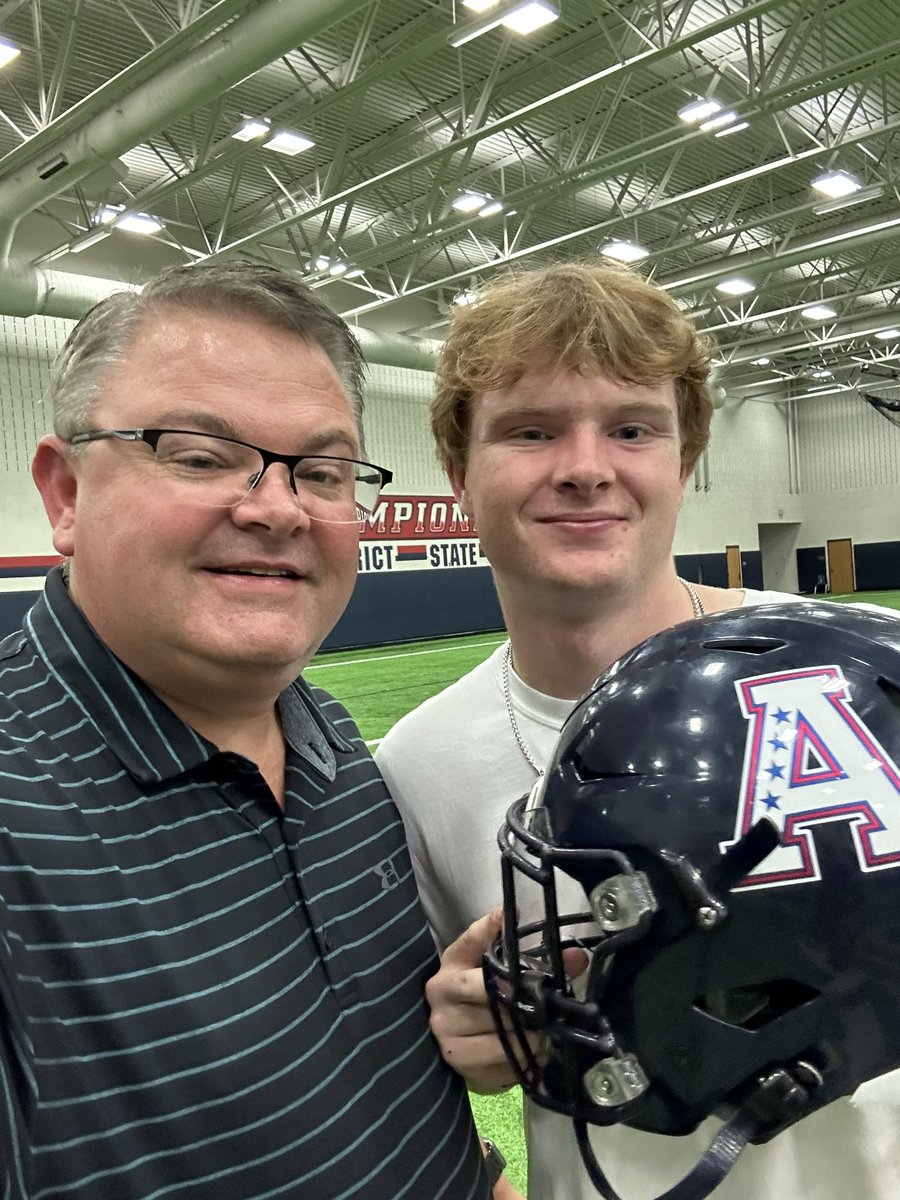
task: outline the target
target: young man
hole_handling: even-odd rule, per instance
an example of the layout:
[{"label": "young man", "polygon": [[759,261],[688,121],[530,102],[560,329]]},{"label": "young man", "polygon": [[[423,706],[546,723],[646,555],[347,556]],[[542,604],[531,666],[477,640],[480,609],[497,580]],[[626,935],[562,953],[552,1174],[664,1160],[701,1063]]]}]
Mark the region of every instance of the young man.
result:
[{"label": "young man", "polygon": [[[475,522],[494,577],[510,640],[480,666],[398,723],[381,744],[376,758],[404,818],[427,916],[443,954],[441,971],[429,984],[433,1026],[447,1058],[475,1088],[488,1091],[509,1085],[512,1078],[484,1005],[480,958],[499,925],[500,877],[496,833],[509,805],[532,788],[576,699],[624,652],[659,630],[707,612],[791,598],[777,593],[695,587],[677,578],[672,555],[675,526],[689,474],[708,440],[712,406],[707,387],[711,350],[666,293],[629,272],[571,264],[509,277],[485,289],[477,303],[456,312],[438,367],[432,422],[438,448],[460,506]],[[879,1122],[840,1103],[765,1146],[751,1149],[717,1193],[724,1200],[755,1200],[778,1195],[833,1200],[894,1196],[900,1186],[900,1141],[895,1118]],[[626,1200],[654,1198],[682,1177],[711,1139],[705,1128],[691,1138],[669,1139],[616,1127],[595,1135],[612,1183]],[[593,1200],[597,1193],[584,1172],[569,1119],[527,1105],[529,1200]]]},{"label": "young man", "polygon": [[52,388],[55,431],[38,445],[33,470],[66,568],[50,572],[45,594],[0,651],[0,1188],[4,1197],[222,1198],[488,1198],[489,1188],[462,1083],[443,1063],[428,1028],[422,988],[437,964],[417,899],[399,818],[347,712],[297,676],[344,609],[355,580],[359,507],[371,507],[389,473],[362,460],[360,351],[347,326],[290,276],[269,267],[245,265],[173,269],[136,294],[106,299],[76,326],[59,360]]}]

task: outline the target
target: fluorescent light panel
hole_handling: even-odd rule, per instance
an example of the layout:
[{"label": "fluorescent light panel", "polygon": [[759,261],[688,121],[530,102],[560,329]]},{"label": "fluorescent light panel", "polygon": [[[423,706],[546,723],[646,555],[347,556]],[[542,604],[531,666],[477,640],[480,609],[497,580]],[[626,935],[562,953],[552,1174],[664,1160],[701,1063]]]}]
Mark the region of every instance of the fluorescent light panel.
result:
[{"label": "fluorescent light panel", "polygon": [[750,294],[756,290],[756,285],[747,279],[736,278],[722,280],[716,287],[716,291],[731,296],[740,296]]},{"label": "fluorescent light panel", "polygon": [[832,199],[844,197],[859,191],[862,186],[859,180],[846,171],[838,169],[825,172],[811,181],[811,186],[822,194]]},{"label": "fluorescent light panel", "polygon": [[163,222],[147,213],[133,213],[126,216],[121,216],[124,210],[123,206],[112,206],[108,205],[102,207],[98,215],[98,224],[105,225],[110,225],[120,230],[147,235],[161,231],[165,227]]},{"label": "fluorescent light panel", "polygon": [[742,121],[718,130],[714,133],[715,137],[720,138],[749,128],[749,122]]},{"label": "fluorescent light panel", "polygon": [[256,118],[246,118],[243,122],[230,136],[236,140],[249,142],[271,134],[271,128],[269,122],[265,120]]},{"label": "fluorescent light panel", "polygon": [[885,341],[889,340],[900,339],[900,329],[894,328],[883,330],[875,332],[875,337]]},{"label": "fluorescent light panel", "polygon": [[836,317],[836,311],[825,305],[812,305],[802,309],[802,315],[808,319],[817,320],[826,320]]},{"label": "fluorescent light panel", "polygon": [[124,231],[148,235],[161,231],[164,227],[164,223],[149,214],[143,213],[135,213],[122,218],[115,223],[115,227]]},{"label": "fluorescent light panel", "polygon": [[707,120],[701,122],[699,128],[703,131],[710,131],[722,128],[730,125],[737,121],[737,114],[730,110],[727,110],[716,115]]},{"label": "fluorescent light panel", "polygon": [[697,124],[710,118],[715,114],[721,111],[722,106],[719,102],[709,98],[700,98],[679,109],[677,116],[684,122],[690,124]]},{"label": "fluorescent light panel", "polygon": [[821,215],[836,211],[880,197],[884,194],[884,188],[882,184],[872,185],[833,199],[825,201],[814,206],[812,212],[817,215]]},{"label": "fluorescent light panel", "polygon": [[4,38],[0,38],[0,68],[4,67],[19,57],[21,52],[13,43]]},{"label": "fluorescent light panel", "polygon": [[484,207],[487,203],[488,199],[484,194],[473,191],[466,191],[459,194],[452,202],[452,208],[463,213],[473,213],[478,211]]},{"label": "fluorescent light panel", "polygon": [[528,34],[557,19],[560,15],[557,6],[549,0],[517,0],[513,3],[500,4],[492,3],[486,4],[481,0],[475,0],[475,4],[466,5],[481,15],[480,19],[459,24],[449,33],[448,44],[455,49],[501,25],[518,34]]},{"label": "fluorescent light panel", "polygon": [[626,240],[610,241],[600,249],[602,255],[623,263],[640,261],[648,256],[650,252],[646,248]]},{"label": "fluorescent light panel", "polygon": [[559,12],[555,6],[543,0],[528,0],[502,22],[505,27],[518,34],[525,35],[531,33],[559,18]]},{"label": "fluorescent light panel", "polygon": [[314,146],[315,142],[304,135],[288,130],[281,130],[264,143],[264,148],[289,156],[294,156]]}]

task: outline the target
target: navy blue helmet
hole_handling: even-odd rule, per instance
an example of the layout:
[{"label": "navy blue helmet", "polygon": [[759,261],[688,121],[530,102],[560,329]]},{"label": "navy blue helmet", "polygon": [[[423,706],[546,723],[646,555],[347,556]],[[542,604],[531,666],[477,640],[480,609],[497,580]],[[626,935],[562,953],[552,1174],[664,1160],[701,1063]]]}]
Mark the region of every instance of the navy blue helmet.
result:
[{"label": "navy blue helmet", "polygon": [[[615,1197],[586,1137],[586,1124],[620,1123],[662,1134],[687,1134],[713,1113],[723,1117],[723,1129],[706,1156],[670,1196],[698,1200],[719,1183],[746,1141],[765,1142],[799,1119],[900,1064],[900,621],[871,610],[821,602],[748,607],[710,615],[661,632],[621,658],[579,703],[563,729],[547,772],[529,796],[512,805],[501,833],[505,928],[485,958],[485,979],[498,1030],[524,1089],[535,1102],[573,1118],[588,1171],[601,1194]],[[563,950],[573,945],[589,951],[590,967],[575,985],[565,977]],[[561,913],[559,871],[580,900],[574,911]],[[522,877],[535,881],[541,899],[534,914],[527,910],[529,889]],[[533,1052],[527,1033],[544,1033],[544,1052]]]}]

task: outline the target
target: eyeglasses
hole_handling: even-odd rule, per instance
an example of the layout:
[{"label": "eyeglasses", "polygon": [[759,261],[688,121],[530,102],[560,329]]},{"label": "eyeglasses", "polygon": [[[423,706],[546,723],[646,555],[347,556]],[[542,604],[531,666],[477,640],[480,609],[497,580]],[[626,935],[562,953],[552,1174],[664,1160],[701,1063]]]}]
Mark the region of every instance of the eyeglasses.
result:
[{"label": "eyeglasses", "polygon": [[291,488],[311,518],[331,523],[356,523],[371,515],[375,508],[382,488],[393,480],[392,471],[366,462],[334,456],[283,455],[234,439],[192,431],[165,429],[119,429],[91,431],[75,434],[67,442],[73,446],[113,438],[129,443],[144,442],[152,449],[155,467],[193,502],[207,506],[229,508],[236,506],[259,484],[267,469],[274,463],[284,464],[288,469]]}]

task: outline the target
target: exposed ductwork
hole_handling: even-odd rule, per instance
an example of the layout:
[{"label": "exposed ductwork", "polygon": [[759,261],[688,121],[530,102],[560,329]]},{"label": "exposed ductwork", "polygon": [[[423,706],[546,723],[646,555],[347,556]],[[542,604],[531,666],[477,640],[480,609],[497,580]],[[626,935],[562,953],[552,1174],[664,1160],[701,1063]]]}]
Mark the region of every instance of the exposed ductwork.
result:
[{"label": "exposed ductwork", "polygon": [[[16,228],[23,217],[184,114],[210,100],[315,34],[366,6],[367,0],[265,0],[206,38],[189,53],[164,65],[147,78],[144,58],[116,78],[120,98],[111,106],[103,88],[80,108],[82,122],[73,130],[70,116],[61,137],[43,150],[44,134],[35,154],[30,142],[8,157],[0,177],[0,308],[9,315],[24,316],[40,313],[68,317],[77,316],[101,296],[128,286],[111,281],[87,280],[79,275],[67,276],[13,263],[11,255]],[[175,36],[183,44],[183,33]]]}]

